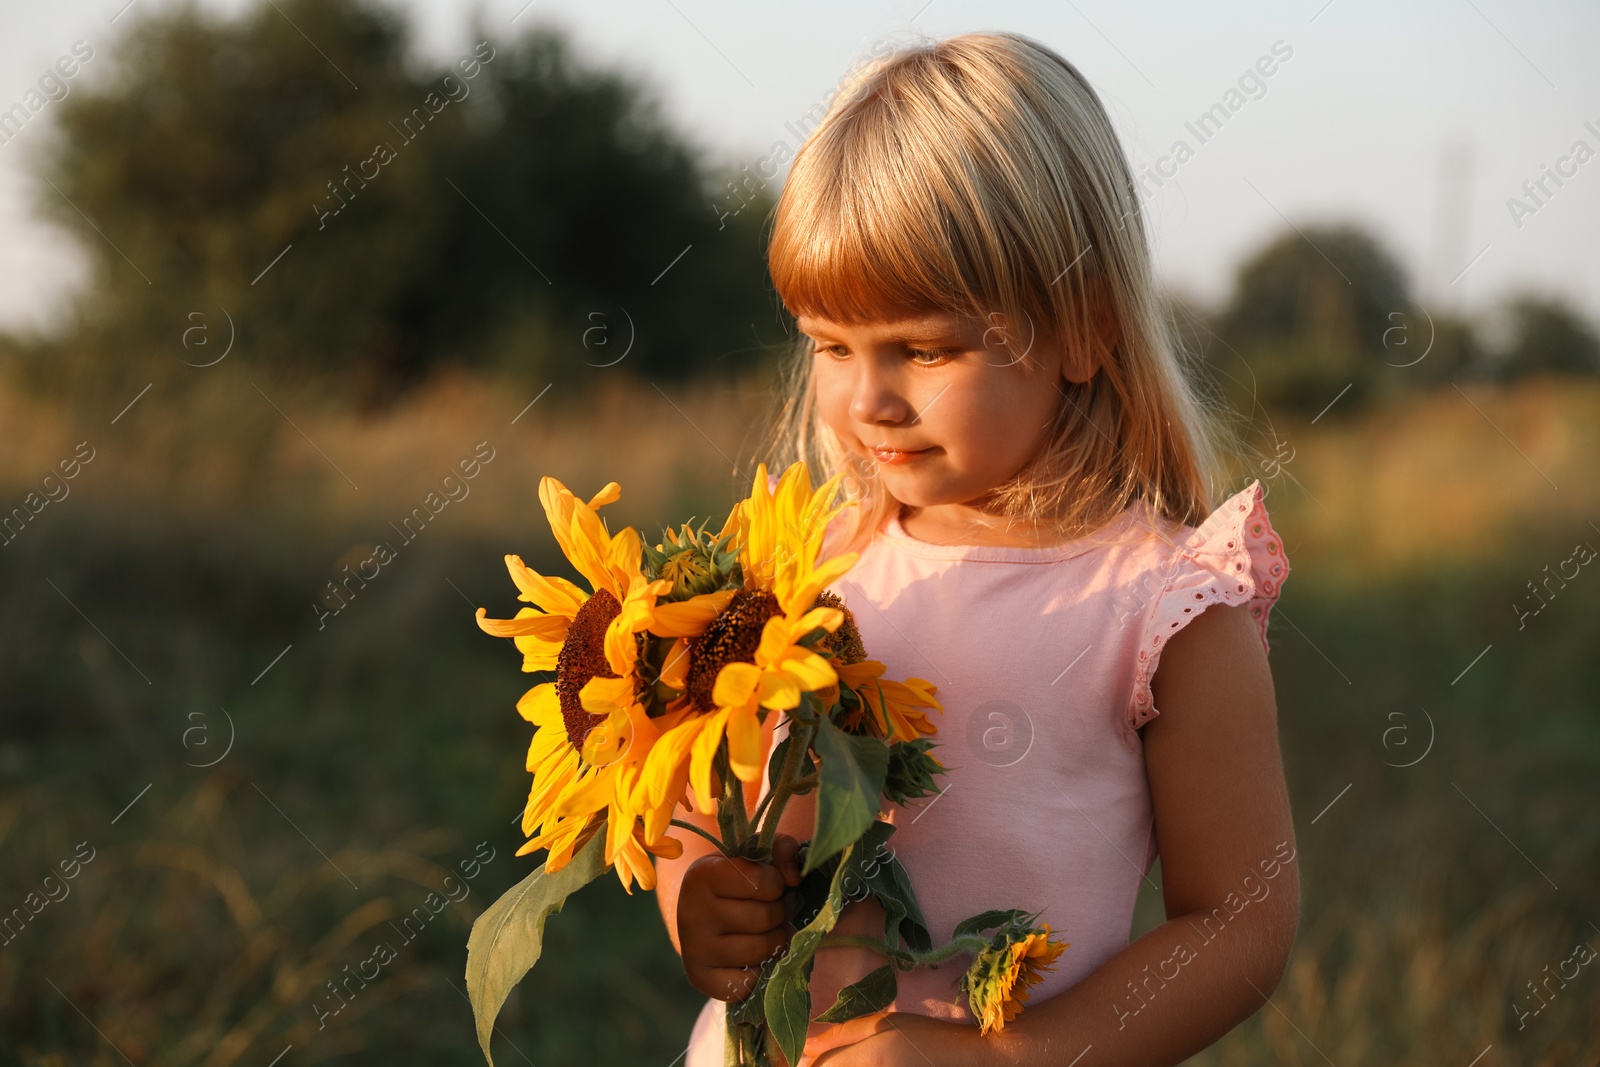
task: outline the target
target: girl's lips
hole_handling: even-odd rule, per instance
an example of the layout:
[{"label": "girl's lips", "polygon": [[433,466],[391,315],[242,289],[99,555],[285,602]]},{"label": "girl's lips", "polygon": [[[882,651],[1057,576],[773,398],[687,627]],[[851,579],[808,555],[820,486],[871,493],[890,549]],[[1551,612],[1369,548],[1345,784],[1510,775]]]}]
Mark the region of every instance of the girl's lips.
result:
[{"label": "girl's lips", "polygon": [[885,464],[899,464],[912,462],[932,452],[931,448],[907,451],[872,448],[871,453],[878,462]]}]

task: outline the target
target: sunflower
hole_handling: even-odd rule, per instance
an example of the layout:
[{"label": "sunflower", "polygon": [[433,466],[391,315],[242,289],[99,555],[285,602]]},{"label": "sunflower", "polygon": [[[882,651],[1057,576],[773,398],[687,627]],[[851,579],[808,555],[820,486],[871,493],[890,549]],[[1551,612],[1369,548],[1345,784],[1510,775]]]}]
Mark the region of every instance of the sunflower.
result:
[{"label": "sunflower", "polygon": [[934,695],[937,687],[924,679],[913,677],[902,683],[881,678],[887,666],[875,660],[863,660],[853,664],[835,664],[842,683],[861,698],[862,706],[848,713],[841,725],[846,729],[858,728],[870,712],[875,734],[891,742],[911,740],[935,734],[937,728],[919,708],[931,708],[944,711]]},{"label": "sunflower", "polygon": [[560,871],[602,817],[608,823],[605,856],[630,894],[633,879],[648,890],[656,883],[647,852],[671,857],[681,853],[681,843],[671,839],[644,844],[635,824],[637,813],[628,802],[650,748],[682,715],[651,717],[639,699],[638,636],[653,626],[683,629],[697,619],[713,617],[730,594],[713,594],[670,605],[656,602],[673,587],[670,580],[651,581],[640,569],[641,540],[631,527],[610,536],[595,510],[620,498],[620,486],[613,481],[585,503],[556,479],[548,476],[540,482],[539,496],[559,546],[592,588],[588,593],[564,578],[538,575],[513,554],[505,561],[522,600],[533,603],[508,620],[487,619],[484,607],[477,610],[478,626],[491,635],[512,638],[524,656],[523,671],[554,671],[557,679],[533,687],[518,701],[518,712],[537,727],[525,763],[535,776],[521,823],[525,834],[533,835],[517,855],[547,847],[546,871]]},{"label": "sunflower", "polygon": [[1068,944],[1052,941],[1049,923],[1035,929],[1008,927],[980,952],[962,980],[972,1013],[980,1021],[981,1035],[1000,1030],[1020,1013],[1030,994],[1029,988],[1043,979],[1042,971],[1051,969]]},{"label": "sunflower", "polygon": [[648,841],[655,841],[651,828],[664,829],[685,789],[691,785],[699,811],[715,811],[714,756],[726,736],[730,770],[745,783],[760,781],[772,733],[771,712],[793,710],[806,692],[826,693],[840,681],[828,659],[801,641],[820,629],[831,635],[844,622],[844,611],[818,602],[826,586],[846,573],[859,557],[855,552],[816,564],[827,523],[846,505],[828,506],[838,487],[839,475],[813,490],[807,465],[797,461],[770,490],[766,465],[758,465],[750,496],[736,505],[723,529],[738,545],[743,588],[734,591],[723,610],[697,634],[681,632],[664,665],[661,681],[684,691],[672,710],[690,713],[652,747],[634,803],[645,815]]},{"label": "sunflower", "polygon": [[[840,596],[825,590],[818,598],[817,606],[835,607],[843,612],[844,620],[840,627],[822,638],[817,644],[828,652],[843,687],[855,693],[860,702],[840,716],[837,724],[849,732],[871,734],[891,743],[935,735],[936,728],[919,708],[944,709],[934,695],[938,687],[924,679],[912,677],[904,683],[881,680],[886,667],[883,663],[867,658],[863,641],[853,615]],[[840,700],[839,686],[819,692],[819,702],[829,708]]]}]

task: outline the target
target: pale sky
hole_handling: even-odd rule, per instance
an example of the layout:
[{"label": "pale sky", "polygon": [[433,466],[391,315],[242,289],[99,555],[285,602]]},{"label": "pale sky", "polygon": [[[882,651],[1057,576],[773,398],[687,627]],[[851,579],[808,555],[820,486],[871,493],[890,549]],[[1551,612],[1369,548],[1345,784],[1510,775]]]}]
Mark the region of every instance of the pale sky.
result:
[{"label": "pale sky", "polygon": [[[492,0],[470,6],[450,0],[407,0],[424,52],[445,62],[468,50],[468,19],[476,11],[493,40],[504,40],[537,21],[567,27],[582,53],[643,77],[687,136],[722,159],[754,163],[828,90],[853,61],[882,37],[916,30],[937,37],[977,29],[1011,29],[1040,39],[1077,65],[1105,100],[1136,171],[1155,164],[1182,137],[1195,152],[1147,199],[1162,279],[1205,303],[1222,298],[1238,260],[1286,225],[1350,219],[1371,227],[1401,261],[1425,305],[1478,309],[1524,286],[1564,294],[1600,323],[1600,6],[1583,0],[1422,0],[1402,6],[1366,0],[1120,4],[1105,0],[812,0],[808,4],[723,0]],[[47,325],[82,283],[81,257],[68,237],[40,221],[26,162],[48,135],[49,103],[0,154],[0,329]],[[5,33],[0,36],[0,111],[19,101],[51,63],[82,39],[96,50],[77,78],[92,79],[115,63],[122,30],[172,3],[162,0],[5,1]],[[1204,145],[1184,127],[1226,94],[1277,43],[1277,69]],[[1565,170],[1561,186],[1548,178],[1536,204],[1521,188],[1547,168]],[[196,0],[205,8],[228,13],[248,6],[245,0]],[[1596,155],[1580,165],[1571,154],[1580,140]],[[1512,217],[1512,196],[1535,210]]]}]

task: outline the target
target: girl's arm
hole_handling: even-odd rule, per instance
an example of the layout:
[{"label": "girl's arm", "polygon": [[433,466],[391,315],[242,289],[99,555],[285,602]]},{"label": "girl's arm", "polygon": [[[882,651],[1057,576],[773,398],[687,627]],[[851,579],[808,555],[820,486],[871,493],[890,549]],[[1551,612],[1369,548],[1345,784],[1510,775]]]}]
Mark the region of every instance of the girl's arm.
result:
[{"label": "girl's arm", "polygon": [[[714,845],[699,835],[681,828],[670,828],[670,835],[683,843],[683,853],[675,859],[653,856],[657,879],[656,894],[666,928],[674,948],[681,957],[682,949],[677,926],[677,907],[683,876],[688,867],[701,857],[718,851]],[[699,827],[712,835],[718,835],[719,829],[715,815],[703,815],[696,812],[691,803],[680,803],[672,817]]]},{"label": "girl's arm", "polygon": [[1073,987],[1025,1010],[1002,1031],[982,1038],[975,1027],[900,1012],[876,1020],[873,1036],[817,1058],[815,1067],[1076,1064],[1080,1067],[1167,1067],[1210,1045],[1263,1006],[1283,974],[1299,923],[1299,889],[1293,827],[1277,739],[1275,698],[1264,649],[1246,607],[1213,605],[1167,640],[1152,688],[1159,715],[1143,728],[1146,763],[1154,807],[1168,921],[1137,939]]}]

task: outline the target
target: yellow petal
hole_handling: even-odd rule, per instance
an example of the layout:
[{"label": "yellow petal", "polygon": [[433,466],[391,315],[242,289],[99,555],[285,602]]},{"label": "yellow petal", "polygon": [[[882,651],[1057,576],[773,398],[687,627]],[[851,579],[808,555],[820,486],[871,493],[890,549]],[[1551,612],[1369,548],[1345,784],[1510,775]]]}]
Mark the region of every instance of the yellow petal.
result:
[{"label": "yellow petal", "polygon": [[831,633],[836,631],[843,622],[844,614],[839,608],[819,607],[809,611],[796,622],[791,631],[795,638],[802,637],[819,627]]},{"label": "yellow petal", "polygon": [[762,729],[755,709],[735,708],[730,713],[727,723],[730,766],[736,776],[744,781],[755,781],[760,779],[763,770]]},{"label": "yellow petal", "polygon": [[612,480],[590,499],[587,506],[592,510],[614,502],[620,498],[621,492],[620,484]]},{"label": "yellow petal", "polygon": [[563,615],[570,619],[576,614],[588,596],[579,587],[565,578],[541,575],[526,566],[520,556],[509,553],[505,558],[508,572],[520,591],[519,599],[535,604],[545,612]]},{"label": "yellow petal", "polygon": [[753,664],[736,662],[726,664],[722,667],[713,686],[712,703],[720,708],[743,705],[749,701],[762,675],[761,669]]},{"label": "yellow petal", "polygon": [[629,677],[611,679],[594,676],[588,680],[579,693],[579,701],[584,710],[596,715],[609,715],[622,712],[625,704],[631,702],[633,693],[633,680]]},{"label": "yellow petal", "polygon": [[757,691],[759,704],[770,709],[787,710],[795,707],[800,703],[801,688],[791,676],[780,671],[767,671],[762,673]]},{"label": "yellow petal", "polygon": [[521,668],[522,672],[531,672],[556,670],[562,643],[532,636],[521,636],[513,639],[516,646],[524,655],[524,660]]},{"label": "yellow petal", "polygon": [[549,640],[559,641],[565,638],[570,625],[570,619],[560,615],[541,614],[532,608],[523,607],[513,619],[505,620],[486,618],[487,608],[478,607],[476,617],[480,629],[493,636],[502,637],[536,636]]},{"label": "yellow petal", "polygon": [[656,605],[653,612],[653,620],[648,630],[652,633],[664,637],[693,637],[702,634],[707,626],[723,610],[738,591],[730,589],[697,596],[681,602]]},{"label": "yellow petal", "polygon": [[686,687],[690,659],[688,642],[683,638],[678,638],[669,646],[665,656],[659,680],[672,688],[681,690]]},{"label": "yellow petal", "polygon": [[633,580],[645,581],[640,573],[642,551],[642,538],[632,526],[626,527],[609,540],[605,555],[621,589],[628,590]]},{"label": "yellow petal", "polygon": [[516,705],[517,710],[524,719],[541,727],[562,725],[560,712],[559,697],[554,682],[546,682],[535,686],[526,692]]},{"label": "yellow petal", "polygon": [[588,773],[586,777],[579,779],[569,791],[565,792],[552,808],[553,813],[559,817],[589,814],[600,810],[610,804],[614,793],[614,785],[611,774],[603,770],[595,770]]},{"label": "yellow petal", "polygon": [[835,684],[838,680],[838,676],[828,659],[800,646],[795,646],[787,649],[777,668],[791,678],[804,690],[813,691]]},{"label": "yellow petal", "polygon": [[625,756],[633,746],[632,724],[626,712],[620,709],[604,722],[593,727],[585,737],[582,753],[585,763],[595,768],[610,768]]},{"label": "yellow petal", "polygon": [[635,631],[626,611],[611,620],[606,629],[603,644],[606,660],[612,672],[620,676],[628,676],[632,674],[638,657],[638,644],[634,636]]},{"label": "yellow petal", "polygon": [[[625,593],[617,587],[614,575],[605,558],[605,549],[609,539],[601,532],[601,539],[598,543],[589,536],[584,511],[578,508],[571,517],[562,547],[570,562],[591,584],[596,591],[604,589],[611,593],[620,601]],[[587,513],[588,517],[593,518],[592,513]]]},{"label": "yellow petal", "polygon": [[763,627],[762,634],[754,656],[757,665],[766,666],[776,663],[781,657],[784,651],[792,645],[794,635],[792,626],[787,618],[781,614],[768,618]]},{"label": "yellow petal", "polygon": [[643,844],[646,849],[656,855],[669,859],[677,859],[683,855],[683,845],[681,839],[670,837],[663,837],[659,836],[655,838],[647,838]]},{"label": "yellow petal", "polygon": [[703,814],[715,814],[720,783],[713,783],[713,759],[723,735],[729,712],[725,707],[703,718],[703,725],[692,746],[690,779],[699,811]]}]

